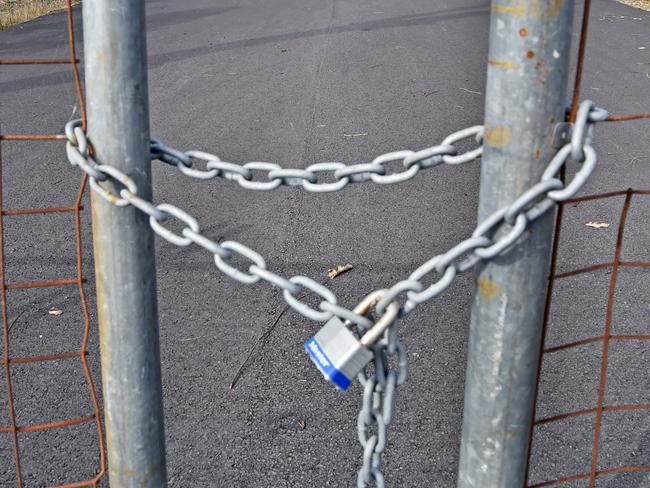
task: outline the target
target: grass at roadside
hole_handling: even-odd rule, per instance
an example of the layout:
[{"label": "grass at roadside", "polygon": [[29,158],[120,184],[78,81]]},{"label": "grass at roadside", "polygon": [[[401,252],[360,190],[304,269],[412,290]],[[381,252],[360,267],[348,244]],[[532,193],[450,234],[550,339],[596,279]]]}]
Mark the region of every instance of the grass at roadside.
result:
[{"label": "grass at roadside", "polygon": [[[65,8],[67,4],[67,0],[0,0],[0,30],[4,29]],[[615,0],[621,3],[644,10],[650,11],[650,0]],[[73,5],[78,3],[82,0],[72,0]]]},{"label": "grass at roadside", "polygon": [[[67,6],[67,0],[0,0],[0,30],[22,23],[47,14],[61,10]],[[79,3],[80,0],[73,0],[73,4]]]},{"label": "grass at roadside", "polygon": [[650,0],[616,0],[623,4],[638,8],[643,10],[650,11]]}]

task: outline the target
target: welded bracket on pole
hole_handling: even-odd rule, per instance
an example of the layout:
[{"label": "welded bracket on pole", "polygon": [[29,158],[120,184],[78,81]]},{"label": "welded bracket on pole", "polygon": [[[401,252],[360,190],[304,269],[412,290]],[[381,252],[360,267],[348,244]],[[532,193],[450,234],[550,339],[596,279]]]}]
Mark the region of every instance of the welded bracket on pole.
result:
[{"label": "welded bracket on pole", "polygon": [[[458,488],[522,488],[525,484],[526,471],[542,333],[542,323],[552,237],[553,212],[549,212],[531,226],[511,252],[485,265],[478,271],[471,318],[461,447],[458,480]],[[484,151],[482,160],[479,221],[508,204],[537,182],[556,150],[553,139],[554,127],[564,120],[573,9],[573,0],[508,1],[492,0],[486,97]]]},{"label": "welded bracket on pole", "polygon": [[552,144],[555,149],[559,149],[571,141],[572,129],[572,124],[565,122],[561,122],[556,125],[553,132],[552,139]]},{"label": "welded bracket on pole", "polygon": [[[103,392],[108,454],[109,481],[112,488],[135,487],[161,488],[167,485],[165,459],[153,233],[144,214],[132,207],[121,208],[110,204],[92,191],[92,213]],[[124,172],[136,183],[139,196],[149,200],[151,195],[149,140],[149,127],[144,0],[83,0],[83,11],[86,87],[88,106],[88,137],[93,146],[95,160]],[[120,191],[110,181],[100,182],[116,193]]]}]

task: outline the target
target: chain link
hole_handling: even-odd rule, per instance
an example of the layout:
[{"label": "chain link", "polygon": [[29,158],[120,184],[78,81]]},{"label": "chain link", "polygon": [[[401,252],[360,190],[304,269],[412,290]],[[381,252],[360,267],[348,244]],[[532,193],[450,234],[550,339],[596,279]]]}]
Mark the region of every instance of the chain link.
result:
[{"label": "chain link", "polygon": [[[408,278],[393,285],[376,304],[371,314],[380,318],[390,304],[400,302],[400,313],[403,317],[421,303],[432,299],[448,288],[457,276],[484,262],[506,253],[521,238],[532,223],[560,202],[570,199],[579,191],[596,167],[597,159],[591,144],[594,124],[607,118],[608,113],[585,100],[581,105],[570,141],[552,158],[539,181],[507,206],[496,211],[477,226],[471,236],[419,266]],[[113,167],[96,163],[89,153],[89,144],[78,120],[66,125],[68,160],[89,175],[91,187],[101,198],[118,207],[132,206],[149,216],[149,223],[154,232],[171,243],[182,247],[195,244],[211,253],[217,267],[226,275],[242,283],[252,284],[262,280],[281,289],[287,304],[306,317],[320,322],[337,316],[356,325],[359,337],[375,323],[371,319],[337,304],[336,296],[321,284],[305,276],[282,277],[268,270],[263,257],[245,245],[232,241],[217,243],[202,234],[197,220],[178,207],[165,203],[155,205],[139,196],[137,185],[129,176]],[[483,145],[460,154],[455,144],[464,139],[473,139],[482,144],[483,126],[475,126],[450,134],[441,144],[417,152],[406,150],[383,154],[371,162],[348,166],[338,162],[316,163],[304,169],[287,169],[271,162],[250,162],[240,165],[223,161],[215,155],[199,151],[179,152],[155,140],[151,141],[151,157],[175,166],[185,175],[199,179],[223,178],[233,180],[245,189],[272,190],[282,185],[299,186],[310,192],[330,192],[340,190],[351,183],[370,181],[383,185],[410,180],[421,170],[444,164],[453,165],[465,163],[481,156]],[[358,419],[359,440],[364,450],[363,463],[358,476],[358,487],[364,487],[372,483],[379,487],[385,486],[381,468],[388,427],[394,419],[395,388],[406,380],[408,359],[406,351],[397,334],[398,321],[395,321],[372,348],[374,359],[358,377],[364,388],[362,407]],[[570,159],[582,165],[567,186],[555,176]],[[315,309],[304,303],[298,295],[305,290],[313,292],[321,301]],[[172,217],[182,222],[184,226],[179,236],[161,224]],[[404,171],[389,174],[385,164],[401,161]],[[237,255],[250,263],[245,270],[236,268],[231,260]],[[253,181],[254,171],[266,171],[268,181]],[[192,167],[195,159],[205,161],[205,170]],[[321,176],[329,171],[335,182],[321,181]],[[430,285],[422,281],[432,275],[438,275]]]}]

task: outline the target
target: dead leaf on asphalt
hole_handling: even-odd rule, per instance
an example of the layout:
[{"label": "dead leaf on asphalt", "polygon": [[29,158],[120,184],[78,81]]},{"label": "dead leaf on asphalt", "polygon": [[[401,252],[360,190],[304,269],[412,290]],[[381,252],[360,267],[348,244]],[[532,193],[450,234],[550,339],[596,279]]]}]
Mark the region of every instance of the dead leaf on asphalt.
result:
[{"label": "dead leaf on asphalt", "polygon": [[327,273],[330,279],[334,279],[335,278],[339,275],[348,271],[352,269],[353,267],[350,263],[346,263],[348,264],[339,265],[334,268],[328,270]]},{"label": "dead leaf on asphalt", "polygon": [[63,310],[55,308],[51,308],[48,312],[48,314],[56,316],[63,314]]},{"label": "dead leaf on asphalt", "polygon": [[585,225],[589,227],[596,228],[607,228],[611,225],[610,224],[605,222],[600,222],[590,221],[585,224]]}]

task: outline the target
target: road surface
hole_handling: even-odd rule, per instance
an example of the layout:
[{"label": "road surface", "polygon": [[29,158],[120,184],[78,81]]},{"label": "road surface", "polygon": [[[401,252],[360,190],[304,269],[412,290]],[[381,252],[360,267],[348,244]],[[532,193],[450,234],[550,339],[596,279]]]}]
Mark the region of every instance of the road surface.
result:
[{"label": "road surface", "polygon": [[[402,0],[231,0],[147,1],[152,135],[178,148],[208,150],[231,162],[269,161],[302,168],[319,161],[365,162],[386,151],[429,147],[456,130],[482,122],[490,5],[486,1]],[[169,481],[173,487],[354,487],[361,456],[355,428],[361,390],[358,384],[343,395],[324,382],[303,351],[302,344],[319,326],[290,310],[284,313],[265,342],[257,341],[286,307],[280,293],[262,284],[246,287],[222,275],[199,248],[182,249],[157,241],[159,299]],[[479,182],[479,163],[424,171],[414,180],[397,186],[353,185],[336,194],[317,195],[286,187],[267,193],[248,192],[229,181],[192,182],[162,163],[154,163],[154,199],[177,204],[196,216],[210,237],[240,241],[261,252],[272,270],[286,276],[301,274],[320,280],[336,264],[351,263],[355,269],[328,283],[344,306],[354,306],[366,293],[404,278],[421,263],[469,235],[475,225]],[[441,298],[417,308],[400,327],[410,360],[410,380],[398,390],[396,422],[390,429],[384,469],[388,487],[454,487],[459,446],[472,276],[461,276]],[[605,0],[594,1],[583,96],[616,113],[648,111],[650,104],[650,14]],[[70,74],[65,66],[5,66],[0,69],[0,122],[4,133],[60,132],[65,122],[78,114]],[[80,173],[66,162],[62,143],[3,143],[6,208],[70,204]],[[14,291],[10,297],[10,320],[23,313],[12,330],[12,355],[65,351],[79,341],[81,325],[75,290]],[[47,218],[18,217],[6,223],[8,280],[46,279],[73,274],[71,217],[54,215]],[[81,371],[76,362],[50,362],[45,365],[13,365],[18,415],[21,423],[83,415],[91,411]],[[91,477],[98,462],[92,425],[20,435],[27,487]],[[602,162],[583,193],[650,187],[648,122],[599,125],[594,144]],[[540,411],[545,416],[595,404],[600,348],[595,343],[574,354],[556,354],[546,363]],[[568,208],[559,270],[612,259],[620,199]],[[541,431],[532,468],[532,482],[582,472],[590,466],[593,418],[588,416]],[[608,270],[559,284],[550,341],[601,332]],[[65,16],[56,13],[0,33],[0,57],[66,57]],[[601,465],[650,464],[650,433],[647,412],[606,417]],[[613,350],[607,400],[650,402],[649,352],[631,343]],[[621,270],[620,307],[615,310],[615,328],[649,332],[648,271]],[[648,260],[648,198],[639,200],[630,215],[626,257]],[[0,434],[0,486],[15,486],[9,434]],[[607,477],[599,487],[650,487],[648,474]],[[255,350],[233,390],[228,386],[253,346]],[[6,425],[6,391],[0,386],[0,424]],[[587,221],[613,223],[608,229],[585,227]],[[97,371],[96,334],[92,335],[92,364]],[[58,317],[46,313],[52,306],[64,310]]]}]

